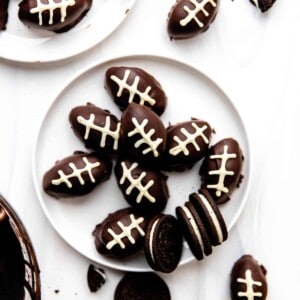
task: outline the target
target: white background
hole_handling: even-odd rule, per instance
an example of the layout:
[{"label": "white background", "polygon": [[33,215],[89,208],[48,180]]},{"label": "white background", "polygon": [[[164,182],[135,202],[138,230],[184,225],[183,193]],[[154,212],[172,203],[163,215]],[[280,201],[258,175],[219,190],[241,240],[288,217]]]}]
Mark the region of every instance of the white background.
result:
[{"label": "white background", "polygon": [[166,19],[174,0],[138,0],[122,25],[106,40],[92,49],[76,57],[54,63],[40,64],[15,63],[0,59],[0,191],[13,206],[23,221],[32,239],[40,265],[43,299],[113,299],[115,286],[124,273],[105,268],[108,278],[106,284],[95,294],[90,293],[86,281],[87,268],[90,262],[69,246],[56,232],[49,223],[40,206],[33,185],[31,165],[34,138],[43,116],[54,98],[73,74],[95,61],[128,54],[157,54],[180,59],[198,68],[210,76],[225,90],[241,113],[249,133],[252,156],[253,177],[248,201],[238,223],[230,233],[228,241],[214,251],[213,255],[200,262],[193,262],[179,268],[171,274],[162,275],[171,290],[172,299],[230,300],[229,285],[229,276],[232,265],[242,254],[250,253],[268,269],[269,300],[299,299],[300,265],[297,258],[300,252],[299,233],[300,224],[299,211],[299,154],[300,148],[298,128],[300,128],[299,109],[300,90],[299,86],[300,48],[300,0],[278,0],[268,13],[263,14],[246,0],[222,0],[217,17],[209,30],[202,35],[186,41],[170,41],[166,31]]}]

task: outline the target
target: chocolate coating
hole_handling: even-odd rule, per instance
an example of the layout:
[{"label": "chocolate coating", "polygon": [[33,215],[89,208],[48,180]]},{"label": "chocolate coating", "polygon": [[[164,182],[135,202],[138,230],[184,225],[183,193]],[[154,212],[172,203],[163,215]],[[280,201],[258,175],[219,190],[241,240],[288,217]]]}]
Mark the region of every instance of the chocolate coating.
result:
[{"label": "chocolate coating", "polygon": [[171,39],[185,39],[193,37],[197,35],[206,31],[215,18],[218,10],[219,2],[218,0],[177,0],[173,7],[171,9],[169,13],[168,18],[167,30],[169,35]]},{"label": "chocolate coating", "polygon": [[141,249],[143,245],[146,228],[148,221],[146,217],[131,208],[124,208],[108,215],[101,223],[97,225],[92,233],[95,239],[95,245],[98,252],[106,256],[119,257],[119,258],[126,257],[135,253]]},{"label": "chocolate coating", "polygon": [[259,264],[251,255],[243,255],[239,260],[235,262],[231,272],[231,280],[230,284],[231,290],[231,300],[249,299],[258,300],[263,300],[267,298],[268,289],[266,277],[267,272],[264,266]]},{"label": "chocolate coating", "polygon": [[75,152],[74,154],[56,162],[54,166],[45,173],[43,179],[43,187],[46,193],[57,198],[61,197],[78,196],[87,194],[93,190],[96,186],[110,177],[112,169],[112,164],[110,160],[100,157],[98,154],[94,153],[89,154],[81,152]]},{"label": "chocolate coating", "polygon": [[132,159],[147,164],[158,165],[158,164],[162,157],[166,147],[166,130],[159,116],[153,112],[150,108],[132,102],[122,114],[121,119],[120,139],[121,147],[121,153]]},{"label": "chocolate coating", "polygon": [[183,170],[189,169],[198,161],[204,156],[207,151],[211,138],[212,130],[210,126],[207,122],[201,120],[195,119],[191,119],[191,121],[188,121],[169,126],[167,129],[167,143],[166,150],[163,162],[164,162],[164,167],[168,170],[185,171]]},{"label": "chocolate coating", "polygon": [[160,212],[165,208],[169,195],[168,187],[166,181],[167,177],[157,170],[153,170],[146,168],[135,162],[125,159],[127,160],[120,160],[116,163],[115,170],[116,177],[118,185],[120,188],[124,197],[129,204],[137,210],[145,214],[154,214]]},{"label": "chocolate coating", "polygon": [[261,10],[262,13],[263,11],[263,13],[270,9],[272,7],[276,0],[261,0],[253,1],[255,0],[250,0],[251,3]]},{"label": "chocolate coating", "polygon": [[239,185],[242,179],[242,169],[244,157],[237,141],[231,138],[227,138],[222,140],[221,140],[210,148],[206,156],[200,169],[201,181],[201,187],[208,190],[214,200],[219,204],[225,203],[229,200],[232,193]]},{"label": "chocolate coating", "polygon": [[24,0],[19,3],[19,10],[18,14],[19,18],[23,23],[29,27],[33,28],[42,29],[59,33],[65,32],[69,30],[75,26],[87,13],[91,7],[92,3],[92,0],[58,0],[54,1],[42,0]]},{"label": "chocolate coating", "polygon": [[166,107],[167,101],[167,97],[159,82],[150,74],[141,68],[120,66],[122,67],[112,67],[107,70],[105,76],[105,86],[108,92],[122,111],[131,103],[137,103],[149,107],[160,116],[163,113]]},{"label": "chocolate coating", "polygon": [[69,120],[71,124],[73,130],[76,136],[84,143],[87,148],[91,148],[95,151],[105,155],[110,155],[114,154],[118,150],[119,138],[119,134],[120,122],[117,117],[112,114],[108,111],[100,108],[88,102],[86,105],[74,107],[71,111],[69,115]]},{"label": "chocolate coating", "polygon": [[0,0],[0,30],[4,30],[6,29],[6,25],[8,20],[8,8],[9,0]]}]

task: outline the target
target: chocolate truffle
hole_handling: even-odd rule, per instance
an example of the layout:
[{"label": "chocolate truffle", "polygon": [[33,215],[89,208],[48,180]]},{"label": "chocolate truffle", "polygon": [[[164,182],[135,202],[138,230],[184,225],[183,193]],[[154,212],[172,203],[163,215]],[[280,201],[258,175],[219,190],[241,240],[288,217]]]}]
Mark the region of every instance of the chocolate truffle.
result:
[{"label": "chocolate truffle", "polygon": [[141,249],[143,245],[146,228],[148,219],[131,208],[124,208],[110,214],[99,224],[95,228],[92,234],[93,234],[95,241],[95,245],[98,252],[103,255],[108,256],[121,258],[126,257],[135,253]]},{"label": "chocolate truffle", "polygon": [[151,108],[155,112],[160,115],[164,112],[167,102],[167,97],[159,82],[150,74],[141,68],[131,67],[111,67],[106,71],[105,80],[105,86],[108,92],[122,111],[131,103],[137,103]]},{"label": "chocolate truffle", "polygon": [[218,10],[219,2],[218,0],[177,0],[175,4],[171,9],[168,16],[168,23],[167,27],[168,33],[171,39],[185,39],[193,37],[201,33],[206,31],[215,18]]},{"label": "chocolate truffle", "polygon": [[183,171],[190,168],[198,161],[204,156],[208,148],[211,138],[212,130],[210,126],[207,122],[193,118],[191,121],[188,121],[169,126],[167,129],[167,144],[164,159],[163,161],[165,169],[170,170]]},{"label": "chocolate truffle", "polygon": [[54,166],[45,173],[43,179],[43,187],[46,193],[56,198],[72,196],[79,196],[87,194],[93,190],[96,186],[110,177],[112,169],[112,164],[110,160],[101,157],[95,153],[90,154],[81,152],[75,152],[74,154],[56,162]]},{"label": "chocolate truffle", "polygon": [[18,15],[20,20],[26,25],[31,28],[42,29],[59,33],[65,32],[69,30],[75,26],[87,13],[91,7],[92,3],[92,0],[28,0],[24,0],[19,3],[19,11]]},{"label": "chocolate truffle", "polygon": [[86,105],[74,107],[71,111],[69,115],[69,120],[71,124],[73,130],[76,136],[84,143],[87,148],[91,148],[95,151],[109,156],[113,154],[118,150],[119,136],[120,122],[117,117],[112,114],[107,110],[104,110],[88,102]]},{"label": "chocolate truffle", "polygon": [[250,0],[251,3],[255,5],[258,9],[260,9],[262,13],[263,13],[270,9],[273,5],[276,0]]},{"label": "chocolate truffle", "polygon": [[6,29],[6,25],[8,20],[8,10],[9,0],[0,0],[0,30],[4,30]]},{"label": "chocolate truffle", "polygon": [[258,300],[263,300],[267,298],[268,287],[267,284],[266,275],[267,271],[264,266],[259,264],[251,255],[243,255],[239,260],[235,262],[231,272],[231,280],[230,284],[231,290],[231,300],[249,299]]},{"label": "chocolate truffle", "polygon": [[166,147],[166,138],[167,136],[165,127],[158,115],[153,112],[150,108],[132,102],[122,114],[121,119],[120,138],[121,148],[121,152],[125,155],[139,162],[142,162],[149,165],[157,165],[157,166],[162,157]]},{"label": "chocolate truffle", "polygon": [[115,168],[115,172],[118,185],[120,188],[124,197],[129,204],[137,210],[146,214],[154,214],[160,212],[165,208],[169,195],[168,187],[166,181],[167,177],[157,170],[153,170],[142,166],[139,163],[131,161],[127,159],[117,161]]},{"label": "chocolate truffle", "polygon": [[204,159],[202,166],[200,167],[201,183],[201,188],[207,189],[218,205],[228,201],[233,191],[238,187],[242,180],[242,175],[241,173],[244,159],[242,151],[237,141],[232,138],[227,138],[222,140],[221,140],[210,148]]}]

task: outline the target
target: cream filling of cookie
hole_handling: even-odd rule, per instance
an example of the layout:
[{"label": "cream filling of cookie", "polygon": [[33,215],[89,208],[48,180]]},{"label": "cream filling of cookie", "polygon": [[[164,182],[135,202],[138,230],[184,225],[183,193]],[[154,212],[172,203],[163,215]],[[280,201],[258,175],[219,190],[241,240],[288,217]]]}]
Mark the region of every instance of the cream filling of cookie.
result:
[{"label": "cream filling of cookie", "polygon": [[182,207],[182,208],[192,227],[197,239],[201,249],[204,254],[204,245],[202,237],[200,231],[192,214],[189,209],[185,206]]},{"label": "cream filling of cookie", "polygon": [[199,194],[201,200],[209,214],[216,230],[218,237],[218,238],[219,243],[222,243],[224,239],[222,231],[219,220],[218,219],[213,209],[206,198],[206,197],[202,196],[204,195]]},{"label": "cream filling of cookie", "polygon": [[153,252],[153,242],[154,232],[156,227],[159,220],[159,217],[153,224],[150,232],[149,245],[150,256],[153,262],[155,262],[155,260]]},{"label": "cream filling of cookie", "polygon": [[259,8],[259,5],[258,0],[252,0],[256,7]]}]

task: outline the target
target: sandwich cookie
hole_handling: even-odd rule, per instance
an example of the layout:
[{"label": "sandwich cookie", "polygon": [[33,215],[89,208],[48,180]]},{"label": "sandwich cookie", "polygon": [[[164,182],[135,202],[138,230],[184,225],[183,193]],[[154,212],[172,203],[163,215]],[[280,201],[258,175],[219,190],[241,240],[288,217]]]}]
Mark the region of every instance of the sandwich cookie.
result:
[{"label": "sandwich cookie", "polygon": [[176,207],[176,214],[182,228],[184,238],[185,238],[189,246],[191,251],[197,260],[202,260],[204,257],[204,255],[210,255],[212,252],[212,246],[211,244],[205,228],[197,210],[193,203],[187,201],[184,206],[180,206]]},{"label": "sandwich cookie", "polygon": [[173,271],[178,265],[181,257],[182,251],[182,236],[180,226],[176,218],[171,215],[159,214],[151,218],[147,226],[145,238],[144,243],[144,248],[146,259],[151,268],[157,271],[165,273],[169,273]]},{"label": "sandwich cookie", "polygon": [[216,246],[221,244],[227,239],[228,235],[226,224],[217,204],[214,201],[210,195],[207,190],[203,189],[198,193],[194,193],[190,194],[189,199],[196,209],[204,225],[209,237],[212,246]]},{"label": "sandwich cookie", "polygon": [[171,298],[170,292],[168,287],[164,280],[159,276],[155,273],[151,272],[127,272],[119,282],[115,290],[114,296],[114,300],[141,300],[139,299],[148,300],[158,299],[161,300],[170,300]]}]

